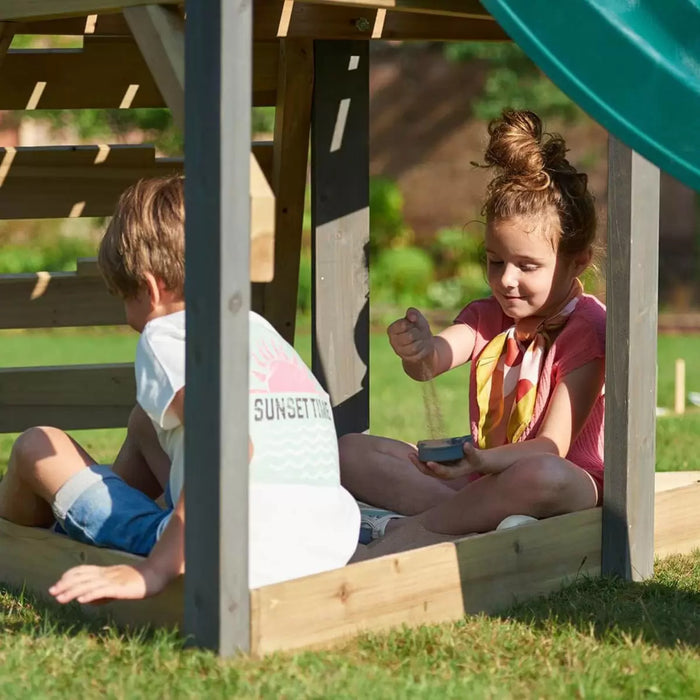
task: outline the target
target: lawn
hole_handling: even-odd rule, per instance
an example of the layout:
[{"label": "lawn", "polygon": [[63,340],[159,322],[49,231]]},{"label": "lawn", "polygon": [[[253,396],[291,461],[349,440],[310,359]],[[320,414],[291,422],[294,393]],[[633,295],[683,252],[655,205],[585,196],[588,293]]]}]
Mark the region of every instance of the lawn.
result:
[{"label": "lawn", "polygon": [[[457,623],[365,636],[329,651],[223,661],[206,652],[184,649],[177,636],[161,632],[121,633],[85,620],[76,609],[50,610],[15,591],[0,588],[0,697],[128,697],[355,698],[491,698],[554,697],[639,698],[651,696],[686,698],[700,696],[700,553],[659,562],[654,579],[639,585],[611,580],[582,581],[554,595],[513,609],[500,617],[472,616]],[[126,361],[133,355],[135,335],[101,331],[0,333],[0,366]],[[408,439],[420,439],[428,432],[424,403],[424,387],[405,378],[383,335],[372,335],[372,431]],[[688,412],[684,417],[661,417],[657,427],[657,469],[700,469],[697,446],[700,433],[700,412]],[[674,358],[687,359],[688,390],[700,390],[700,368],[690,364],[700,353],[700,337],[661,337],[659,343],[659,405],[672,406]],[[434,383],[446,433],[464,433],[467,420],[467,374],[462,368]],[[99,460],[110,460],[119,444],[123,431],[76,432]],[[0,473],[6,460],[13,436],[0,436]],[[308,361],[308,336],[301,337],[300,350]]]}]

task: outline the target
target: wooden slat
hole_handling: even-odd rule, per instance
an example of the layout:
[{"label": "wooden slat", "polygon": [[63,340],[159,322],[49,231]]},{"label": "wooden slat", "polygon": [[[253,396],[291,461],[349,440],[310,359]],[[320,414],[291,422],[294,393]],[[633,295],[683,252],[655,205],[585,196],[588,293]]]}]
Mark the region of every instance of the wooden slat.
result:
[{"label": "wooden slat", "polygon": [[655,477],[655,493],[658,494],[661,492],[680,488],[681,487],[689,486],[700,482],[700,471],[678,471],[676,472],[656,472]]},{"label": "wooden slat", "polygon": [[84,41],[84,49],[10,49],[0,72],[0,109],[14,110],[35,109],[66,109],[148,107],[164,107],[165,103],[134,40],[129,37],[88,37]]},{"label": "wooden slat", "polygon": [[460,619],[465,613],[501,611],[516,600],[523,600],[550,592],[579,576],[596,576],[600,570],[601,509],[592,509],[542,521],[515,529],[495,532],[358,563],[330,572],[251,590],[252,620],[252,651],[258,654],[308,647],[326,646],[363,631],[378,631],[403,625],[414,626]]},{"label": "wooden slat", "polygon": [[[39,109],[111,109],[131,107],[165,107],[166,103],[135,41],[131,37],[85,36],[84,49],[10,49],[0,71],[0,109],[12,110]],[[256,42],[254,49],[253,103],[257,106],[274,105],[277,79],[278,45],[274,42]]]},{"label": "wooden slat", "polygon": [[606,468],[603,525],[603,571],[639,581],[653,574],[655,435],[659,202],[659,170],[611,136],[609,155],[607,287],[605,460]]},{"label": "wooden slat", "polygon": [[[0,582],[19,588],[25,587],[44,600],[53,601],[47,590],[68,568],[84,564],[102,566],[123,564],[132,565],[142,558],[127,553],[85,545],[61,535],[54,534],[45,529],[22,527],[0,519]],[[99,606],[81,606],[85,613],[92,616],[107,617],[124,627],[138,627],[148,625],[182,628],[183,578],[177,578],[160,594],[145,601],[115,601]]]},{"label": "wooden slat", "polygon": [[[142,0],[0,0],[0,20],[13,20],[18,21],[25,20],[46,19],[84,15],[103,12],[117,12],[126,7],[150,4]],[[159,4],[178,4],[183,0],[158,0]]]},{"label": "wooden slat", "polygon": [[369,293],[367,249],[369,238],[369,49],[366,41],[316,41],[315,47],[311,164],[312,217],[312,318],[314,328],[312,342],[312,369],[330,395],[334,410],[335,425],[339,435],[349,432],[363,432],[369,428]]},{"label": "wooden slat", "polygon": [[156,5],[128,8],[124,9],[124,16],[159,89],[172,113],[174,121],[180,128],[184,129],[185,108],[184,93],[185,68],[184,61],[185,40],[184,33],[184,20],[175,9]]},{"label": "wooden slat", "polygon": [[82,216],[87,217],[111,215],[118,198],[125,188],[141,178],[158,177],[183,171],[183,159],[155,158],[155,148],[148,146],[66,146],[62,147],[27,147],[0,149],[0,218],[14,219],[25,218],[38,219]]},{"label": "wooden slat", "polygon": [[273,187],[273,154],[274,141],[253,141],[251,147],[252,151],[270,186]]},{"label": "wooden slat", "polygon": [[131,32],[122,14],[110,14],[90,15],[90,22],[87,17],[72,17],[59,19],[18,22],[10,22],[16,34],[42,35],[79,36],[87,34],[102,36],[131,36]]},{"label": "wooden slat", "polygon": [[362,9],[380,9],[460,17],[486,17],[491,16],[478,0],[297,0],[303,3],[356,7]]},{"label": "wooden slat", "polygon": [[315,5],[295,1],[291,6],[282,0],[276,0],[256,4],[254,35],[255,40],[269,40],[277,38],[344,39],[439,40],[509,40],[508,36],[490,16],[480,18],[434,15],[343,6]]},{"label": "wooden slat", "polygon": [[673,554],[687,554],[700,548],[700,482],[681,487],[657,492],[655,496],[654,521],[654,549],[655,555],[661,557]]},{"label": "wooden slat", "polygon": [[288,342],[294,343],[297,295],[308,156],[313,82],[313,43],[309,40],[282,40],[280,44],[280,77],[277,92],[279,101],[276,106],[273,169],[273,187],[276,197],[275,242],[274,258],[277,262],[274,279],[263,289],[262,313]]},{"label": "wooden slat", "polygon": [[0,275],[0,328],[33,328],[114,325],[125,324],[125,316],[122,302],[109,294],[99,273],[90,275],[66,272],[50,273],[45,272],[32,274]]},{"label": "wooden slat", "polygon": [[10,23],[0,22],[0,67],[2,66],[8,50],[13,38],[14,30]]},{"label": "wooden slat", "polygon": [[106,365],[79,365],[73,366],[0,369],[0,432],[19,432],[34,425],[51,425],[64,429],[80,429],[121,427],[126,426],[129,414],[135,403],[135,384],[133,366],[129,364],[110,364]]}]

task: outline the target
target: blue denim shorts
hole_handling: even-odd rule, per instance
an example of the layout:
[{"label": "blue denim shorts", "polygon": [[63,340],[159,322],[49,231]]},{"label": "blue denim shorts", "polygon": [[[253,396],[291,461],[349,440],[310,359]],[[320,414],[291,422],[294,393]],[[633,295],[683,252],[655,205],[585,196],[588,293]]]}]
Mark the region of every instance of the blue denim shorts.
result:
[{"label": "blue denim shorts", "polygon": [[77,473],[62,486],[56,494],[52,508],[58,524],[57,531],[62,531],[73,539],[92,545],[117,549],[144,556],[149,553],[168,522],[173,509],[162,509],[157,503],[140,491],[126,484],[108,465],[93,465]]}]

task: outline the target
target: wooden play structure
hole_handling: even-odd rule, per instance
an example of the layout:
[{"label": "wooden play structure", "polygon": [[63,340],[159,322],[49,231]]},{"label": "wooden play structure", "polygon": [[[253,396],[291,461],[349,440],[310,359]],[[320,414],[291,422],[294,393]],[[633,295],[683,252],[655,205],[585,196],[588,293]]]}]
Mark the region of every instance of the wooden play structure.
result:
[{"label": "wooden play structure", "polygon": [[[521,43],[510,2],[463,0],[195,0],[184,10],[177,1],[148,5],[141,0],[0,0],[0,109],[32,109],[168,107],[185,130],[187,186],[187,447],[188,483],[186,553],[188,574],[154,599],[100,607],[124,624],[176,624],[199,644],[228,654],[240,649],[254,653],[326,645],[360,631],[453,620],[469,612],[496,611],[518,600],[548,592],[581,575],[613,573],[639,580],[652,574],[654,553],[686,552],[700,545],[699,484],[695,472],[654,488],[654,442],[658,169],[612,137],[610,154],[606,472],[605,507],[348,566],[342,569],[249,591],[247,578],[247,454],[248,308],[259,310],[289,341],[293,339],[307,159],[310,146],[314,285],[313,370],[330,393],[339,432],[365,431],[369,424],[369,303],[366,246],[369,239],[368,40],[510,40],[503,27]],[[182,161],[160,158],[146,145],[0,149],[0,216],[5,219],[110,215],[119,192],[139,178],[183,169]],[[0,431],[11,432],[46,422],[66,429],[124,426],[135,397],[131,365],[0,368]],[[0,276],[0,329],[124,323],[122,305],[108,295],[92,261],[82,260],[74,272]],[[109,563],[131,560],[129,555],[82,545],[46,531],[0,522],[0,581],[44,592],[63,570],[80,562]],[[76,35],[84,40],[80,50],[14,50],[10,43],[17,34]],[[275,105],[274,140],[268,143],[250,143],[250,112],[253,105]]]}]

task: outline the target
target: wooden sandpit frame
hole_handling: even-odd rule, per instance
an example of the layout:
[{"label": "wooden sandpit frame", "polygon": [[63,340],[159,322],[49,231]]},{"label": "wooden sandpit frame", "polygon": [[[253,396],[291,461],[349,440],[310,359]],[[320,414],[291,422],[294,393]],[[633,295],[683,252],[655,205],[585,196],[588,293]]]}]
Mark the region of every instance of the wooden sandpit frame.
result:
[{"label": "wooden sandpit frame", "polygon": [[[369,424],[368,270],[365,249],[369,239],[368,154],[368,39],[506,40],[504,32],[476,0],[255,0],[198,0],[189,5],[186,22],[175,1],[147,6],[140,0],[0,0],[0,109],[123,106],[124,86],[141,85],[130,106],[169,106],[186,131],[187,257],[187,575],[159,596],[144,602],[113,603],[97,609],[124,624],[176,624],[197,643],[228,655],[239,649],[256,653],[325,645],[361,631],[453,620],[475,611],[495,612],[518,600],[548,592],[581,575],[615,573],[638,580],[652,574],[654,552],[688,551],[700,543],[700,518],[693,507],[700,485],[688,484],[654,496],[656,301],[659,170],[612,138],[610,151],[606,465],[605,507],[545,520],[510,531],[495,532],[347,566],[342,569],[249,591],[247,569],[247,470],[220,468],[247,462],[248,310],[252,305],[292,340],[308,135],[311,124],[311,162],[314,298],[313,370],[332,396],[338,432],[365,431]],[[108,214],[116,193],[129,182],[160,168],[152,153],[130,149],[119,162],[117,150],[70,155],[12,154],[4,149],[0,202],[22,202],[6,218]],[[66,428],[123,426],[134,398],[130,366],[0,370],[0,429],[8,432],[46,421]],[[106,297],[89,263],[73,275],[0,278],[14,304],[0,310],[0,328],[124,322],[119,308]],[[67,567],[81,562],[108,563],[133,560],[129,555],[88,547],[44,531],[0,523],[0,580],[42,592]],[[11,75],[34,75],[19,62],[27,56],[9,49],[12,34],[17,33],[83,33],[89,57],[81,68],[59,68],[64,55],[44,56],[55,69],[53,82],[29,78],[27,94]],[[55,183],[68,171],[84,183],[105,163],[114,166],[99,173],[112,189],[90,194],[79,210],[59,185],[44,214],[38,198],[30,199],[26,182]],[[250,147],[250,105],[271,103],[277,106],[274,142]],[[113,95],[94,78],[98,51],[105,53],[100,66],[123,66]],[[270,201],[274,209],[274,280],[250,287],[250,280],[270,278],[254,271],[271,260]],[[91,65],[91,91],[78,80]],[[12,166],[19,156],[28,158],[23,171]],[[10,190],[22,177],[26,186]]]}]

